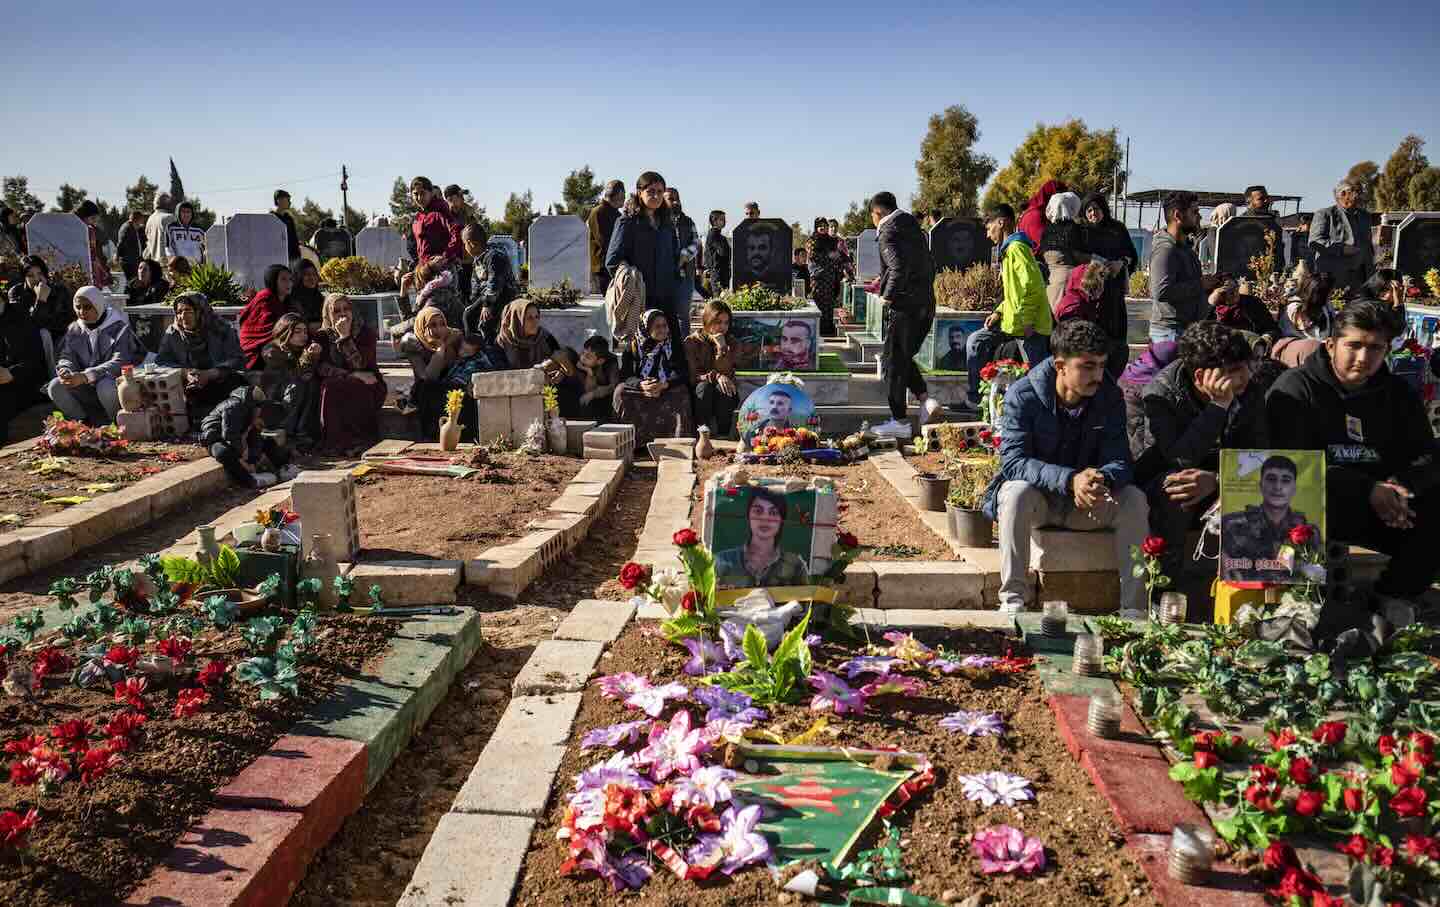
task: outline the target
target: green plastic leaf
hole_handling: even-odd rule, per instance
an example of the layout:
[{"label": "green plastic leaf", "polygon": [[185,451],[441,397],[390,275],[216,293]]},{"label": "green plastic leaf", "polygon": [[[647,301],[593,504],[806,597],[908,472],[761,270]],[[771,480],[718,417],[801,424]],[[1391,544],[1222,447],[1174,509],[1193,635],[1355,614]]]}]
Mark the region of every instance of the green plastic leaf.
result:
[{"label": "green plastic leaf", "polygon": [[769,665],[766,642],[764,636],[754,624],[749,624],[746,628],[742,645],[749,667],[758,671],[766,671]]},{"label": "green plastic leaf", "polygon": [[235,550],[227,545],[221,545],[219,552],[211,566],[211,573],[215,582],[223,588],[233,588],[236,584],[240,567],[240,560]]}]

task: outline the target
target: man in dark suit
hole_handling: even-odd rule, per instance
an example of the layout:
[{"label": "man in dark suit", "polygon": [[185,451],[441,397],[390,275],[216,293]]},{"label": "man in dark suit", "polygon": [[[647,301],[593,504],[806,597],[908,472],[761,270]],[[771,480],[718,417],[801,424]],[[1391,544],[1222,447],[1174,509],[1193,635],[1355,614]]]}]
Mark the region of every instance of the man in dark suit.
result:
[{"label": "man in dark suit", "polygon": [[1350,181],[1344,179],[1335,188],[1336,204],[1316,212],[1311,222],[1308,237],[1309,247],[1314,256],[1316,270],[1334,275],[1334,286],[1341,289],[1357,288],[1368,279],[1375,266],[1371,229],[1373,222],[1372,214],[1358,206],[1358,191]]},{"label": "man in dark suit", "polygon": [[934,280],[933,266],[924,232],[914,215],[899,209],[894,193],[883,191],[872,196],[869,210],[876,228],[881,267],[877,290],[881,304],[885,305],[888,326],[884,344],[884,356],[892,420],[875,427],[876,434],[894,437],[910,437],[911,430],[907,417],[907,390],[915,395],[922,408],[922,421],[929,422],[941,412],[937,402],[928,398],[926,383],[914,359],[931,328],[935,314]]}]

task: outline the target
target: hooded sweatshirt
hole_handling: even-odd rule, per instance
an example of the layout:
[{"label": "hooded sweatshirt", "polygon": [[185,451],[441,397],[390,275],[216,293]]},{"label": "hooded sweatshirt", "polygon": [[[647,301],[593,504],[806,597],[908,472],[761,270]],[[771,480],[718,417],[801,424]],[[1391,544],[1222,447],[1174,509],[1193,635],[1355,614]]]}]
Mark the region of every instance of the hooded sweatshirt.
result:
[{"label": "hooded sweatshirt", "polygon": [[83,373],[92,385],[105,378],[117,379],[124,365],[140,365],[144,360],[147,353],[132,331],[127,317],[110,306],[104,293],[95,287],[84,287],[75,296],[87,298],[100,314],[95,324],[88,324],[78,318],[69,326],[56,354],[57,371],[64,369],[74,373]]},{"label": "hooded sweatshirt", "polygon": [[1063,181],[1051,179],[1047,181],[1031,196],[1026,209],[1018,219],[1017,228],[1029,238],[1032,248],[1039,248],[1047,223],[1045,213],[1051,198],[1057,193],[1067,191],[1068,187]]},{"label": "hooded sweatshirt", "polygon": [[1273,448],[1326,451],[1328,492],[1365,499],[1375,483],[1394,475],[1419,494],[1416,478],[1434,464],[1437,447],[1421,400],[1412,387],[1384,366],[1361,388],[1346,389],[1335,375],[1329,351],[1324,345],[1299,366],[1285,371],[1275,382],[1266,400]]},{"label": "hooded sweatshirt", "polygon": [[1023,336],[1028,328],[1047,336],[1053,332],[1053,321],[1046,291],[1047,284],[1033,255],[1031,242],[1023,232],[1017,231],[1005,239],[1000,250],[1003,296],[1000,308],[1001,316],[1001,330],[1011,336]]},{"label": "hooded sweatshirt", "polygon": [[217,443],[224,443],[243,453],[247,451],[246,437],[253,425],[255,404],[252,394],[253,389],[248,384],[234,390],[207,415],[201,424],[200,439],[207,446]]},{"label": "hooded sweatshirt", "polygon": [[1168,231],[1161,230],[1154,235],[1150,261],[1149,276],[1152,295],[1151,326],[1171,329],[1178,334],[1191,324],[1209,318],[1210,306],[1201,282],[1203,276],[1199,259],[1194,250],[1186,243],[1177,242]]}]

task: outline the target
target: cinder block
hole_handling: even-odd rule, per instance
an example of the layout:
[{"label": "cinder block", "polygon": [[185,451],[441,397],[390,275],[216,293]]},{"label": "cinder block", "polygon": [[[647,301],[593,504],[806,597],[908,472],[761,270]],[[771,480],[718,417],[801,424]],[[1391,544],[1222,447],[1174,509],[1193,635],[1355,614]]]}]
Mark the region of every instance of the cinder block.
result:
[{"label": "cinder block", "polygon": [[564,538],[562,531],[548,529],[544,530],[533,531],[520,539],[511,543],[509,547],[520,550],[533,550],[538,552],[540,557],[540,565],[542,570],[547,568],[560,559],[565,553]]},{"label": "cinder block", "polygon": [[[586,448],[609,449],[617,449],[622,447],[626,440],[625,433],[610,430],[609,426],[603,426],[583,433],[583,443]],[[633,428],[630,436],[633,441]]]},{"label": "cinder block", "polygon": [[604,647],[602,643],[585,641],[565,641],[552,639],[540,643],[533,651],[529,659],[514,681],[513,692],[519,696],[574,692],[581,691],[592,674]]},{"label": "cinder block", "polygon": [[567,441],[567,451],[578,454],[583,449],[583,435],[598,426],[598,422],[589,421],[570,420],[566,419]]},{"label": "cinder block", "polygon": [[22,553],[18,556],[0,558],[0,584],[8,583],[12,580],[26,575],[30,572]]},{"label": "cinder block", "polygon": [[305,556],[309,557],[313,544],[312,536],[317,533],[328,534],[332,537],[332,549],[337,561],[352,561],[360,549],[353,478],[347,469],[332,470],[312,470],[301,473],[293,482],[289,494],[294,510],[301,515],[305,536],[302,547]]},{"label": "cinder block", "polygon": [[496,397],[510,397],[522,395],[539,395],[545,387],[545,377],[543,368],[535,368],[507,370],[477,373],[472,378],[471,392],[475,398]]},{"label": "cinder block", "polygon": [[487,550],[482,557],[465,561],[464,567],[464,584],[482,587],[494,594],[515,599],[540,575],[541,559],[539,550],[501,546]]},{"label": "cinder block", "polygon": [[581,452],[583,457],[587,459],[598,460],[608,460],[622,462],[627,459],[623,450],[600,448],[585,446]]},{"label": "cinder block", "polygon": [[518,439],[524,439],[531,425],[538,420],[543,424],[544,410],[543,397],[536,393],[512,396],[509,398],[510,406],[510,419],[512,436]]},{"label": "cinder block", "polygon": [[509,740],[492,735],[452,805],[452,813],[487,813],[539,818],[548,803],[553,780],[566,750],[564,745],[539,745],[526,741]]},{"label": "cinder block", "polygon": [[151,412],[147,410],[136,412],[119,411],[116,415],[116,423],[126,440],[147,441],[154,437],[152,425]]},{"label": "cinder block", "polygon": [[61,512],[42,516],[34,520],[26,527],[67,528],[71,531],[74,550],[79,551],[105,541],[115,535],[148,524],[152,518],[149,492],[136,493],[135,489],[123,489],[82,504],[72,506]]},{"label": "cinder block", "polygon": [[1068,602],[1072,612],[1091,614],[1104,614],[1118,612],[1120,607],[1119,573],[1112,569],[1103,571],[1073,572],[1039,571],[1039,601],[1060,600]]},{"label": "cinder block", "polygon": [[520,873],[535,823],[535,819],[485,814],[449,813],[441,818],[408,885],[397,903],[397,907],[491,907],[508,904]]},{"label": "cinder block", "polygon": [[458,561],[394,561],[353,564],[348,577],[354,581],[357,594],[367,595],[372,585],[379,585],[384,602],[392,606],[450,604],[456,602],[456,592],[461,580],[462,562]]},{"label": "cinder block", "polygon": [[1099,529],[1091,531],[1076,531],[1053,528],[1045,528],[1032,531],[1031,570],[1080,573],[1116,569],[1113,530]]},{"label": "cinder block", "polygon": [[500,396],[498,397],[477,397],[475,402],[478,410],[478,418],[477,422],[479,443],[487,444],[499,438],[512,438],[510,397]]}]

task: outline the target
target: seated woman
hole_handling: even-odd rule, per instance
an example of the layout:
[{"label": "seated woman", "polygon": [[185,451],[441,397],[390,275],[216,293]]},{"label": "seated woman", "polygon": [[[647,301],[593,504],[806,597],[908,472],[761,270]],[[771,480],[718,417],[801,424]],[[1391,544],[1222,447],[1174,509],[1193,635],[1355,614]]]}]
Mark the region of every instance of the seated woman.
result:
[{"label": "seated woman", "polygon": [[563,383],[571,387],[571,392],[560,396],[561,415],[567,418],[608,422],[614,419],[613,394],[620,383],[620,366],[618,358],[611,352],[609,341],[601,335],[594,335],[586,339],[577,357],[576,374]]},{"label": "seated woman", "polygon": [[273,330],[271,342],[263,348],[262,358],[265,365],[260,384],[269,402],[283,409],[282,426],[297,448],[311,448],[319,434],[319,387],[316,369],[322,350],[320,344],[311,340],[306,320],[297,314],[290,313],[281,317]]},{"label": "seated woman", "polygon": [[780,547],[780,538],[788,511],[788,504],[783,494],[761,487],[751,490],[747,510],[747,539],[743,545],[717,552],[715,556],[716,585],[721,588],[753,588],[808,585],[809,571],[805,560],[796,553],[785,551]]},{"label": "seated woman", "polygon": [[[416,298],[415,309],[417,313],[427,307],[435,308],[443,313],[447,325],[463,331],[465,306],[458,290],[458,280],[453,270],[447,270],[440,261],[427,261],[420,264],[412,273],[419,288]],[[397,345],[407,333],[414,332],[414,319],[405,319],[389,328],[392,338]]]},{"label": "seated woman", "polygon": [[670,335],[670,326],[666,313],[658,309],[649,309],[641,319],[644,333],[627,344],[622,358],[621,375],[622,384],[615,391],[617,420],[636,426],[636,445],[641,447],[658,437],[687,437],[693,433],[687,362],[684,355],[678,353]]},{"label": "seated woman", "polygon": [[26,309],[0,298],[0,446],[8,442],[8,426],[14,417],[39,399],[38,391],[49,374],[40,339],[40,331],[31,319]]},{"label": "seated woman", "polygon": [[74,295],[73,309],[76,319],[69,327],[56,353],[56,376],[47,386],[47,395],[67,419],[82,420],[96,426],[113,422],[119,407],[117,380],[124,366],[140,365],[147,354],[132,330],[127,317],[110,306],[106,294],[96,286],[85,286]]},{"label": "seated woman", "polygon": [[735,378],[734,341],[729,332],[732,314],[727,304],[717,299],[706,304],[702,312],[702,326],[684,340],[685,355],[693,386],[694,413],[696,425],[709,427],[715,437],[727,437],[734,426],[735,413],[740,403]]},{"label": "seated woman", "polygon": [[1281,310],[1279,322],[1282,336],[1274,345],[1270,355],[1288,367],[1298,366],[1312,355],[1329,336],[1336,314],[1330,298],[1334,283],[1334,275],[1327,272],[1311,274],[1303,262],[1297,267],[1295,288]]},{"label": "seated woman", "polygon": [[531,368],[539,365],[547,367],[547,374],[554,368],[564,371],[557,363],[562,356],[560,346],[552,334],[542,326],[539,306],[524,297],[513,301],[507,305],[503,312],[497,338],[497,344],[506,357],[505,367],[511,369]]},{"label": "seated woman", "polygon": [[254,295],[239,314],[239,340],[244,356],[246,369],[255,370],[264,367],[261,358],[263,349],[271,340],[275,325],[282,316],[288,313],[303,314],[291,301],[293,282],[292,272],[285,265],[275,264],[267,268],[264,277],[265,287]]},{"label": "seated woman", "polygon": [[325,295],[320,288],[320,274],[314,263],[303,257],[291,263],[291,270],[294,284],[289,302],[303,317],[311,330],[318,330],[321,322]]},{"label": "seated woman", "polygon": [[205,414],[227,396],[233,389],[246,383],[243,373],[243,356],[235,330],[227,321],[215,315],[205,296],[197,291],[179,296],[174,302],[175,320],[162,336],[155,361],[159,366],[185,369],[185,389],[187,404],[192,417]]},{"label": "seated woman", "polygon": [[321,383],[320,404],[322,447],[328,450],[357,454],[375,443],[379,437],[379,413],[386,397],[386,387],[378,369],[376,350],[377,338],[373,329],[354,317],[350,300],[343,295],[333,294],[326,298],[321,329],[316,337],[321,348],[317,368]]},{"label": "seated woman", "polygon": [[9,296],[10,304],[28,313],[36,328],[44,332],[46,337],[41,340],[49,349],[49,358],[53,359],[53,351],[57,349],[74,318],[73,305],[73,291],[61,282],[51,277],[47,263],[39,255],[30,255],[21,260],[23,279],[10,288]]},{"label": "seated woman", "polygon": [[145,259],[140,262],[136,277],[126,285],[127,306],[154,305],[163,305],[172,285],[166,280],[161,265],[152,259]]},{"label": "seated woman", "polygon": [[[463,335],[460,330],[450,327],[443,310],[433,307],[421,308],[416,316],[411,330],[402,337],[398,350],[410,363],[414,377],[410,398],[419,410],[420,438],[427,441],[438,439],[439,424],[446,411],[446,397],[451,387],[446,380],[451,367],[460,361]],[[476,415],[472,412],[467,428],[472,427]],[[462,407],[462,425],[466,410],[471,407]]]}]

